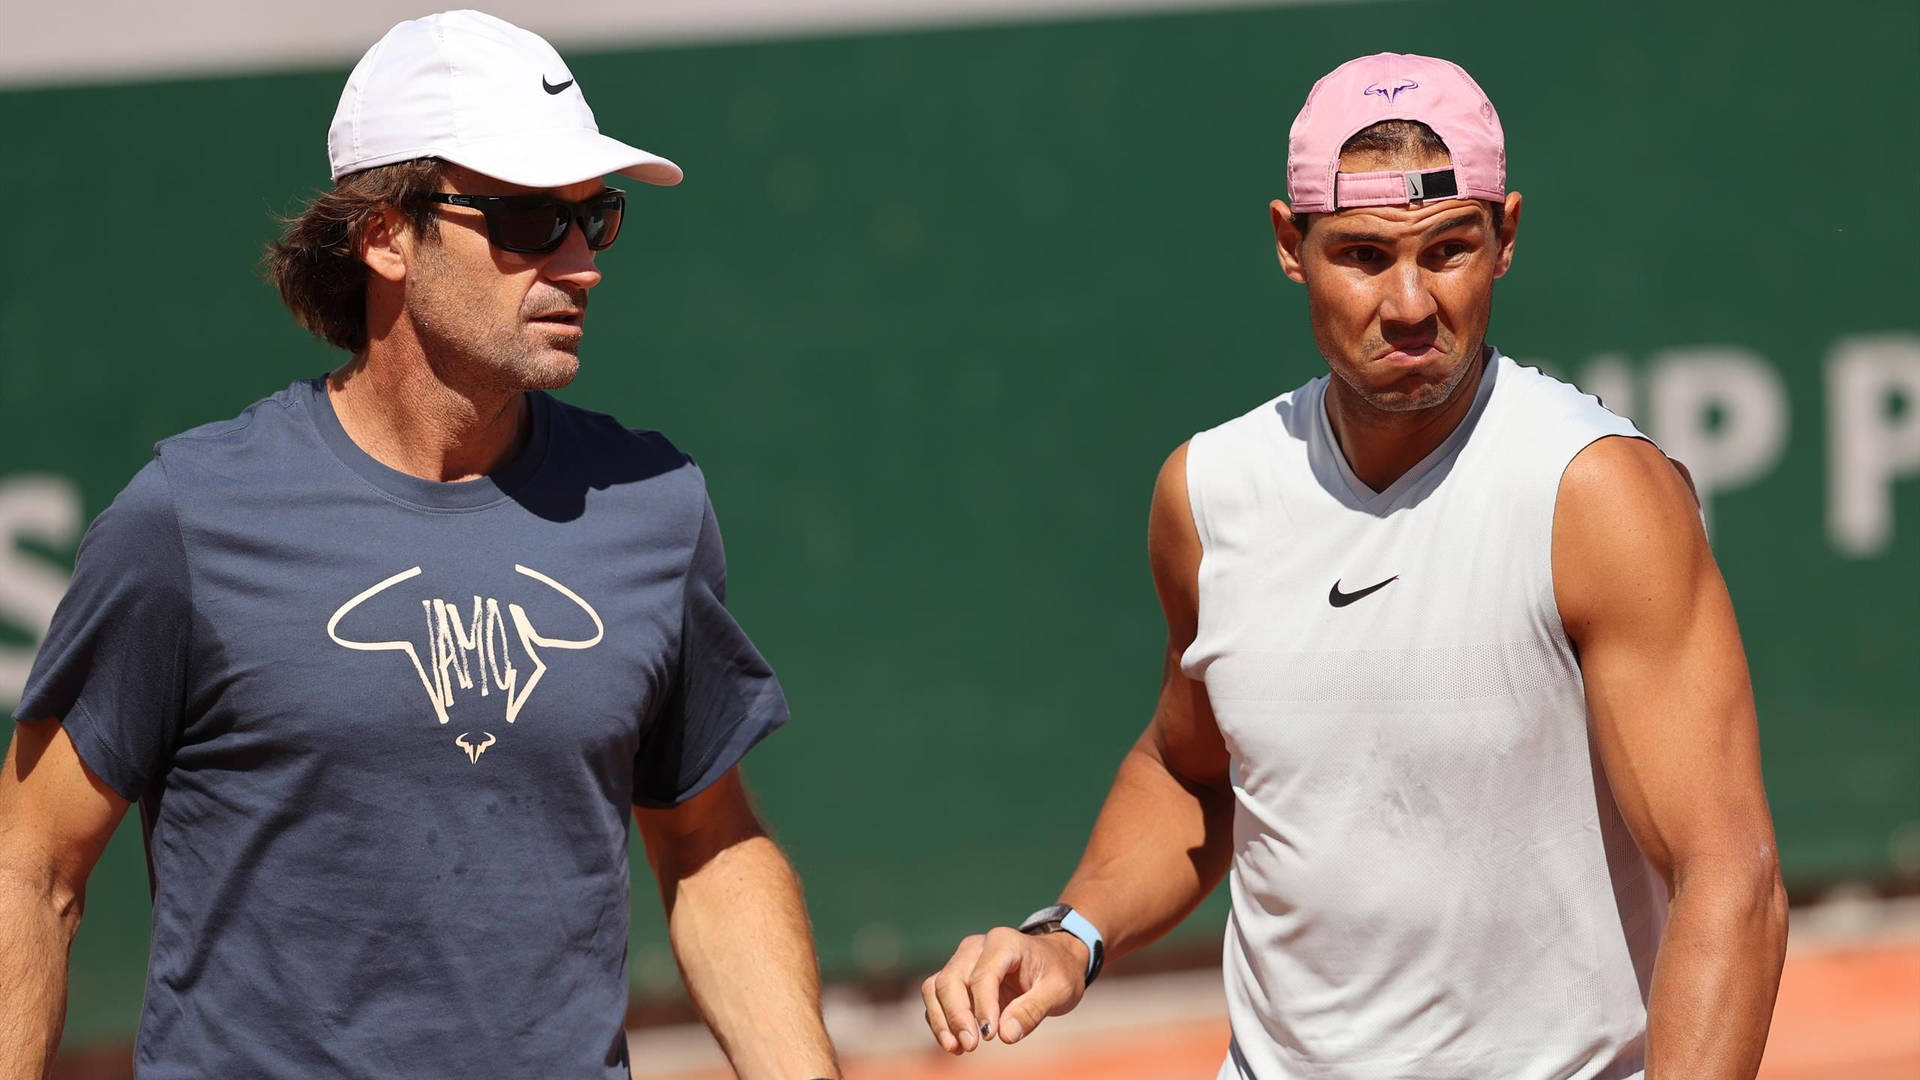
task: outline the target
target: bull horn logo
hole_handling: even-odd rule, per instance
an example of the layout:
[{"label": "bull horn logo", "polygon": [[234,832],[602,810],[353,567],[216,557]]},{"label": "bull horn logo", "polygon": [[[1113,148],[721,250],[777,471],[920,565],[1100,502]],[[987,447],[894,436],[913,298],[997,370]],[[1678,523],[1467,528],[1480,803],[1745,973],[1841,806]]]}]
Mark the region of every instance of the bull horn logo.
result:
[{"label": "bull horn logo", "polygon": [[482,753],[497,741],[496,736],[489,732],[482,732],[484,740],[476,745],[469,740],[469,733],[458,736],[454,739],[455,744],[465,751],[471,763],[476,764]]},{"label": "bull horn logo", "polygon": [[[556,638],[540,633],[532,624],[524,607],[509,601],[503,618],[499,599],[474,595],[470,621],[452,601],[429,597],[420,601],[427,617],[426,662],[414,642],[403,639],[368,641],[341,636],[340,625],[359,605],[395,586],[423,574],[418,565],[395,574],[360,592],[336,610],[325,625],[328,637],[340,647],[365,652],[402,652],[417,673],[439,725],[449,724],[457,691],[477,690],[482,698],[494,690],[505,692],[504,723],[512,726],[549,667],[542,650],[584,650],[598,645],[606,634],[600,615],[584,598],[560,582],[530,567],[515,563],[515,572],[546,585],[575,605],[592,622],[594,633],[588,638]],[[487,731],[483,742],[474,744],[471,731],[454,739],[473,764],[497,738]],[[530,671],[515,667],[509,645],[510,633],[517,638]]]},{"label": "bull horn logo", "polygon": [[1371,84],[1363,90],[1363,95],[1383,97],[1390,104],[1394,102],[1400,92],[1417,89],[1420,85],[1413,80],[1403,78],[1388,86],[1378,82]]}]

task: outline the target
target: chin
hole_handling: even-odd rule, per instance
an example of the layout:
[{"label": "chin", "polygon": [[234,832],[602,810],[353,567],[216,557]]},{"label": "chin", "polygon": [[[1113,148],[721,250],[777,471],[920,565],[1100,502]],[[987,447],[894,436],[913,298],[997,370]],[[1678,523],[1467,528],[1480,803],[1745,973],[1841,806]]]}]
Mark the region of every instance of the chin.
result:
[{"label": "chin", "polygon": [[553,350],[522,366],[519,373],[520,388],[526,390],[548,390],[562,388],[570,384],[577,376],[579,369],[578,355],[562,350]]},{"label": "chin", "polygon": [[1415,391],[1376,391],[1363,395],[1369,406],[1382,412],[1395,413],[1405,413],[1426,410],[1445,404],[1450,397],[1438,387],[1430,385]]},{"label": "chin", "polygon": [[1412,374],[1386,386],[1372,387],[1352,386],[1369,406],[1382,412],[1397,413],[1415,412],[1443,406],[1451,400],[1463,380],[1459,378],[1447,379],[1432,379]]}]

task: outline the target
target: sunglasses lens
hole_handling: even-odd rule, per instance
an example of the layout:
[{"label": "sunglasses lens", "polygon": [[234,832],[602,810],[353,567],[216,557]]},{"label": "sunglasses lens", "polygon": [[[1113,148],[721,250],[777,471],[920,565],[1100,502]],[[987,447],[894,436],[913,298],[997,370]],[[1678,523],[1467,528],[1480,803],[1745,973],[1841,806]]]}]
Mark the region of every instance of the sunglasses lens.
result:
[{"label": "sunglasses lens", "polygon": [[489,216],[493,243],[507,250],[526,253],[544,252],[558,246],[568,226],[567,210],[556,204],[541,205],[513,205],[501,207]]},{"label": "sunglasses lens", "polygon": [[617,237],[624,214],[624,198],[616,194],[596,200],[587,207],[583,223],[583,228],[588,246],[594,250],[602,250],[610,246]]}]

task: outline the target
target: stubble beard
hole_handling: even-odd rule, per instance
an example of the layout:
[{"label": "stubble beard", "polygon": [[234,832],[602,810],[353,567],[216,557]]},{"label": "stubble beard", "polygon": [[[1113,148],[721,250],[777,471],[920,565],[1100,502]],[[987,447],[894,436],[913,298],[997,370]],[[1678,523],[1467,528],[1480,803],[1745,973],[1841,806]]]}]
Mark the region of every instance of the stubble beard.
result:
[{"label": "stubble beard", "polygon": [[[428,365],[443,384],[465,390],[509,394],[522,391],[559,389],[570,384],[578,374],[578,338],[564,337],[537,344],[529,338],[527,315],[553,309],[551,304],[537,307],[531,297],[511,317],[482,325],[475,313],[489,309],[491,299],[479,291],[445,287],[455,279],[443,259],[436,259],[406,299],[407,314],[417,331]],[[585,296],[573,297],[575,305],[585,310]]]},{"label": "stubble beard", "polygon": [[1444,382],[1426,383],[1410,391],[1389,390],[1385,391],[1373,389],[1354,378],[1342,376],[1348,387],[1371,408],[1385,413],[1411,413],[1442,407],[1451,402],[1480,356],[1482,349],[1476,346],[1456,366]]}]

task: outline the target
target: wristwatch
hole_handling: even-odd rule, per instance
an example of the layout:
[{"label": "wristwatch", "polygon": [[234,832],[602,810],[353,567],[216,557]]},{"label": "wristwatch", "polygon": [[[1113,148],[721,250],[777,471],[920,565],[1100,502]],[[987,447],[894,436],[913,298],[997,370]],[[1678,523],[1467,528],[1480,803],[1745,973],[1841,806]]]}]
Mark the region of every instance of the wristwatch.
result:
[{"label": "wristwatch", "polygon": [[1084,985],[1090,986],[1101,970],[1104,958],[1104,941],[1098,930],[1068,904],[1056,903],[1036,911],[1018,926],[1020,932],[1028,934],[1045,934],[1063,930],[1078,939],[1088,948],[1089,956]]}]

